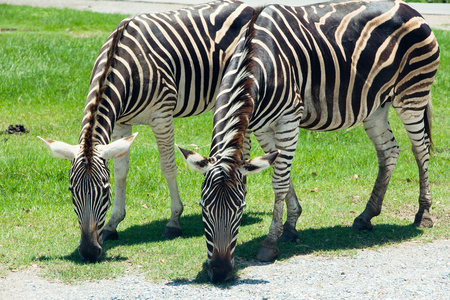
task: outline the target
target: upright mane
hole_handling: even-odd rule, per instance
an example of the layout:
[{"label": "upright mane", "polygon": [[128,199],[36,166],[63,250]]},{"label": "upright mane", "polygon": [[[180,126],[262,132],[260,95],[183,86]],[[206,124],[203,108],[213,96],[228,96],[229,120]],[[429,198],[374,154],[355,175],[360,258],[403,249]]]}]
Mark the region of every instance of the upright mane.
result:
[{"label": "upright mane", "polygon": [[107,57],[102,74],[98,79],[98,84],[94,100],[89,103],[87,108],[89,113],[89,115],[86,121],[87,124],[83,133],[83,154],[87,161],[87,166],[89,170],[92,164],[92,160],[94,153],[94,136],[93,132],[97,118],[97,113],[104,94],[106,89],[106,79],[109,74],[111,67],[113,63],[115,54],[117,51],[119,42],[122,36],[125,29],[130,21],[130,19],[122,23],[116,30],[111,40],[110,46],[107,52]]},{"label": "upright mane", "polygon": [[213,138],[210,153],[210,157],[216,156],[220,164],[223,168],[231,181],[235,181],[235,173],[242,163],[243,155],[243,144],[245,135],[254,107],[255,87],[254,83],[255,79],[251,72],[253,61],[254,44],[252,43],[255,33],[254,25],[263,8],[258,8],[255,12],[244,34],[235,51],[223,78],[217,98],[214,114],[214,121]]}]

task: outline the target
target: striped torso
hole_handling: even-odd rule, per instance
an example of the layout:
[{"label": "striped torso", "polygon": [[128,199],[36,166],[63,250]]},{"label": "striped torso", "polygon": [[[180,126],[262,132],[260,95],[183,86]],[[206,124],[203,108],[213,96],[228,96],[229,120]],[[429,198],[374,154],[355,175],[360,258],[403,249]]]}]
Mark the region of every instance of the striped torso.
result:
[{"label": "striped torso", "polygon": [[[288,7],[280,5],[272,5],[263,10],[255,25],[255,35],[253,39],[255,68],[251,71],[258,81],[258,95],[250,126],[251,130],[257,130],[267,125],[267,120],[276,119],[283,113],[298,105],[297,101],[302,101],[304,109],[300,127],[315,130],[335,130],[349,127],[366,119],[381,104],[395,96],[402,96],[402,81],[406,76],[416,81],[424,77],[433,78],[435,69],[432,63],[438,59],[438,48],[433,33],[422,17],[413,9],[400,1],[347,1],[341,2],[300,7]],[[423,65],[430,63],[429,75],[425,69],[410,71],[415,68],[414,63]],[[414,62],[413,65],[405,64],[407,60]]]},{"label": "striped torso", "polygon": [[[216,94],[223,73],[240,35],[253,14],[253,9],[243,3],[234,1],[216,1],[179,10],[160,13],[139,15],[123,20],[118,27],[125,26],[107,81],[102,103],[98,113],[97,121],[106,135],[110,135],[116,122],[130,125],[145,124],[154,125],[158,118],[185,117],[200,114],[213,108]],[[91,79],[91,86],[86,105],[83,128],[89,115],[89,104],[95,97],[98,85],[97,80],[103,70],[114,31],[102,48],[95,64]]]}]

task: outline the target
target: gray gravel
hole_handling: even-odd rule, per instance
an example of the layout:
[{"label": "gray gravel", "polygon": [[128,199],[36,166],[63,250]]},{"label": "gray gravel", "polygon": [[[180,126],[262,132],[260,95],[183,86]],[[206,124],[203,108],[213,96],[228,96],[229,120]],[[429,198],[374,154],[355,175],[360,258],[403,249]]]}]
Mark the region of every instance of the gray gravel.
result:
[{"label": "gray gravel", "polygon": [[15,272],[0,280],[0,299],[209,299],[371,299],[450,299],[450,239],[424,244],[406,242],[396,246],[385,247],[380,250],[359,250],[354,257],[325,257],[313,255],[300,255],[285,261],[248,267],[241,272],[240,278],[227,288],[222,288],[210,285],[199,285],[192,282],[179,283],[171,282],[157,284],[146,280],[141,275],[129,274],[114,280],[103,280],[72,285],[48,281],[39,276],[39,269],[32,268],[24,272]]}]

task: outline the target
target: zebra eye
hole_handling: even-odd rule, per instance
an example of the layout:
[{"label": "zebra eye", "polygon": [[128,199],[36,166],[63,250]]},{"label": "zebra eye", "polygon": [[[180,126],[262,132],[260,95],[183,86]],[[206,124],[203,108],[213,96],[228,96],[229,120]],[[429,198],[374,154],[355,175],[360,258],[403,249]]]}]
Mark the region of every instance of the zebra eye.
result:
[{"label": "zebra eye", "polygon": [[68,190],[72,192],[73,192],[73,188],[72,185],[69,185]]},{"label": "zebra eye", "polygon": [[199,203],[199,204],[201,207],[205,207],[205,204],[202,198]]},{"label": "zebra eye", "polygon": [[246,202],[247,201],[243,200],[240,207],[241,209],[245,207],[246,207]]}]

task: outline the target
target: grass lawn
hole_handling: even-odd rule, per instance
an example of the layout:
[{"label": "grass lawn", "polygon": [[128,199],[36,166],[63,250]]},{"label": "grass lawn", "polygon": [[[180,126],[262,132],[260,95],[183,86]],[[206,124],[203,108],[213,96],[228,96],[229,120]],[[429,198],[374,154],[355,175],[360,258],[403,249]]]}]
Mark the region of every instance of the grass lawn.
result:
[{"label": "grass lawn", "polygon": [[[77,251],[80,234],[68,187],[69,161],[54,158],[37,136],[75,144],[78,139],[91,70],[101,45],[124,16],[69,10],[47,9],[0,5],[0,130],[4,130],[11,124],[23,124],[30,133],[17,135],[0,135],[0,276],[11,270],[19,270],[35,265],[49,278],[70,282],[116,277],[129,272],[138,272],[153,280],[166,280],[208,282],[202,265],[207,258],[199,203],[202,175],[189,169],[180,155],[176,155],[179,168],[178,182],[185,209],[181,221],[184,236],[171,241],[160,237],[170,214],[170,203],[167,185],[160,171],[157,148],[150,126],[135,126],[134,131],[140,132],[132,147],[128,179],[127,216],[118,228],[119,240],[106,242],[100,263],[90,264],[81,260]],[[358,249],[410,241],[424,242],[450,238],[450,99],[450,31],[435,31],[441,50],[441,63],[433,89],[433,136],[436,148],[429,165],[435,227],[430,229],[414,228],[412,224],[418,205],[419,182],[416,162],[410,150],[410,143],[398,118],[392,113],[391,124],[402,151],[387,193],[381,215],[373,219],[373,232],[355,232],[350,229],[353,219],[364,209],[378,171],[375,152],[362,126],[338,132],[324,133],[301,131],[292,176],[303,210],[297,226],[301,236],[298,242],[280,245],[280,260],[301,254],[338,255],[352,255]],[[267,233],[272,217],[273,197],[270,169],[249,177],[247,203],[236,250],[237,272],[253,261],[259,244]],[[208,155],[212,129],[212,112],[196,117],[176,120],[176,142],[181,146]],[[263,154],[255,141],[252,156]]]}]

